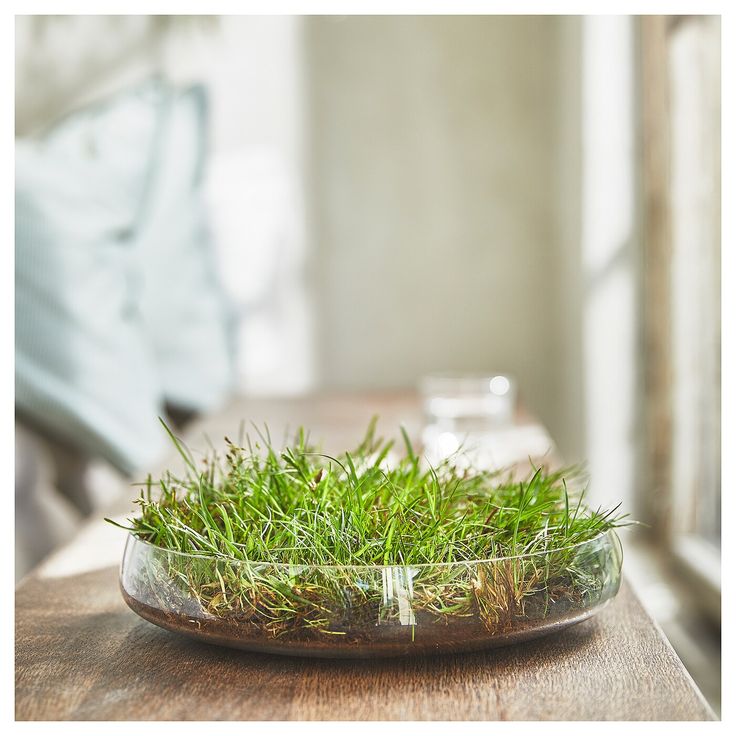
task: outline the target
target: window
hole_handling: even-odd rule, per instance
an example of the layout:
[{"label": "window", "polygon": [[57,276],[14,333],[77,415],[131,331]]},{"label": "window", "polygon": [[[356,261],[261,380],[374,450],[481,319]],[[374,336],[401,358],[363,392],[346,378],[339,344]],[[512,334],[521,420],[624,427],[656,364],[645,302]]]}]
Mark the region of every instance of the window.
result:
[{"label": "window", "polygon": [[647,326],[645,335],[648,433],[648,457],[653,483],[648,515],[654,531],[685,570],[690,571],[711,594],[703,599],[714,613],[720,603],[720,361],[720,21],[719,17],[681,16],[643,19],[643,87],[645,222],[646,257],[644,295]]}]

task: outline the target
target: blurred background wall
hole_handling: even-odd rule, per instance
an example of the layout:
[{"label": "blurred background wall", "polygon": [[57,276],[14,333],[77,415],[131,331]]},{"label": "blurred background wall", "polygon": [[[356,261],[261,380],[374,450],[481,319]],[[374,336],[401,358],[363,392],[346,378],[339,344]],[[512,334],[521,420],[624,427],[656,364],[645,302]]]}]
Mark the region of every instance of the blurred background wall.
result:
[{"label": "blurred background wall", "polygon": [[422,374],[436,369],[508,371],[518,376],[525,401],[539,413],[568,455],[582,457],[580,378],[580,320],[569,294],[581,290],[567,264],[579,256],[579,238],[570,236],[578,215],[579,152],[567,126],[576,127],[575,108],[560,104],[580,70],[567,53],[569,41],[575,42],[580,21],[542,17],[466,18],[375,18],[311,19],[305,29],[305,56],[309,71],[309,195],[315,268],[318,382],[342,388],[414,386]]}]

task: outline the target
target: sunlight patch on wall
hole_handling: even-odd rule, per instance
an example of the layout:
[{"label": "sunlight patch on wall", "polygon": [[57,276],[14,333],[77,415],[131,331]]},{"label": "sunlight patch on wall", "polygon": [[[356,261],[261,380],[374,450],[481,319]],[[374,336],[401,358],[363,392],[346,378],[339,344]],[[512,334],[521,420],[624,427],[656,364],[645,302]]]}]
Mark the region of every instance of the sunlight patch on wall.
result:
[{"label": "sunlight patch on wall", "polygon": [[635,167],[633,19],[624,16],[610,17],[593,16],[583,19],[583,172],[582,257],[584,272],[583,336],[585,417],[588,461],[591,478],[591,503],[604,504],[623,499],[625,507],[630,508],[635,458],[634,432],[636,416],[637,363],[636,355],[636,273],[632,244],[636,235],[635,206],[636,181]]}]

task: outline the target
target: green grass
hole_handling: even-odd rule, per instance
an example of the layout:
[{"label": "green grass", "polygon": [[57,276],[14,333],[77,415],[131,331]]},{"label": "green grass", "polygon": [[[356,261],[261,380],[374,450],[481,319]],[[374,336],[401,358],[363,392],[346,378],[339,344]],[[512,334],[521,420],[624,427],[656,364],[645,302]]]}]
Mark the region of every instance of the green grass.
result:
[{"label": "green grass", "polygon": [[[461,467],[452,457],[433,468],[421,458],[403,431],[399,447],[376,436],[374,419],[359,447],[333,458],[320,452],[301,429],[292,443],[277,451],[266,432],[237,444],[227,440],[225,456],[213,453],[198,464],[189,450],[169,432],[187,467],[182,478],[167,473],[155,483],[149,478],[137,502],[140,511],[126,528],[140,539],[167,550],[204,556],[205,561],[170,554],[150,582],[155,589],[157,577],[181,580],[183,593],[196,599],[206,612],[259,624],[276,637],[295,629],[312,629],[329,636],[341,633],[335,621],[360,614],[366,621],[407,614],[379,600],[386,583],[380,568],[359,573],[338,567],[315,569],[311,566],[389,566],[413,569],[405,583],[411,586],[412,607],[436,618],[477,616],[490,628],[506,626],[533,607],[541,618],[560,597],[579,607],[594,601],[607,584],[609,560],[601,558],[597,549],[583,559],[578,546],[625,522],[616,509],[590,509],[585,505],[580,468],[550,470],[532,465],[523,480],[508,471],[492,472]],[[489,559],[494,561],[483,565],[466,564]]]}]

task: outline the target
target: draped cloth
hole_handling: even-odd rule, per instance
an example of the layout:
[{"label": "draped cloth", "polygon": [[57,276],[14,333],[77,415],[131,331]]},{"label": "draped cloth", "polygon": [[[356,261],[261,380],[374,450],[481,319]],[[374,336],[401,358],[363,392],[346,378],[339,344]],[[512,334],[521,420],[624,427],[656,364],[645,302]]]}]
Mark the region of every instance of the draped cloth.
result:
[{"label": "draped cloth", "polygon": [[166,437],[156,418],[164,415],[164,403],[195,411],[215,410],[232,388],[234,375],[233,320],[216,272],[202,193],[208,101],[203,88],[195,85],[181,91],[157,76],[125,92],[68,115],[43,136],[16,141],[16,289],[15,302],[16,362],[16,407],[28,420],[90,455],[103,457],[127,474],[155,462],[162,451]]}]

